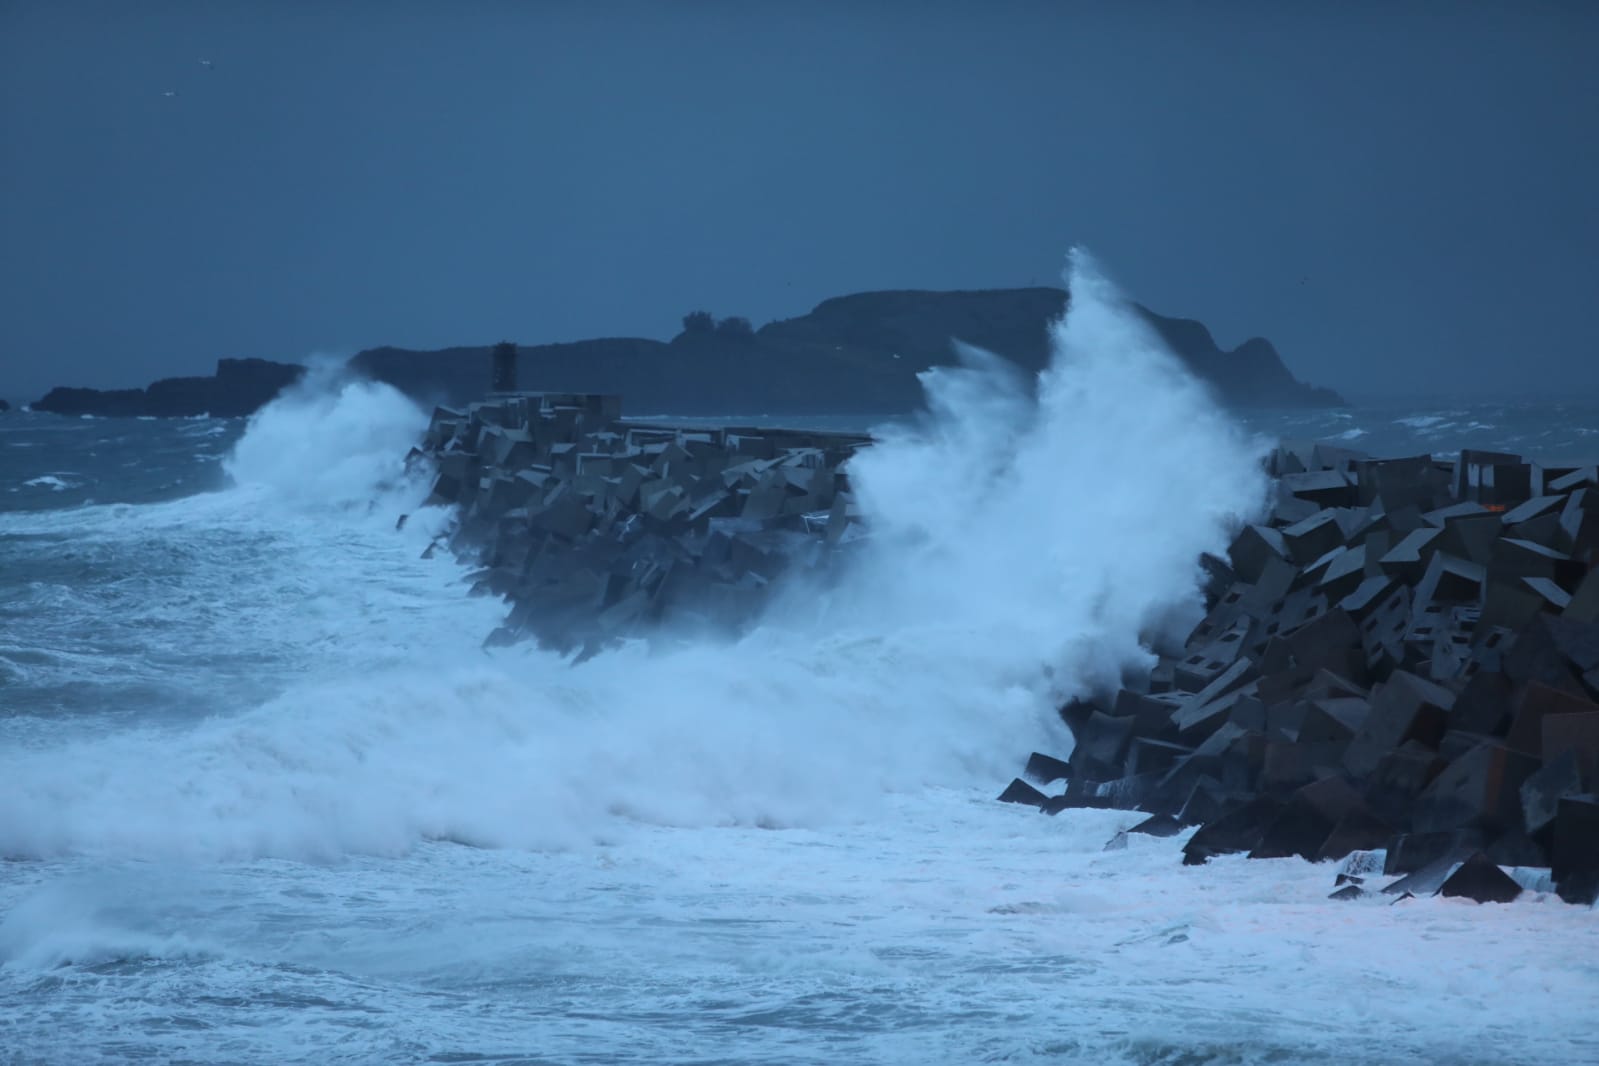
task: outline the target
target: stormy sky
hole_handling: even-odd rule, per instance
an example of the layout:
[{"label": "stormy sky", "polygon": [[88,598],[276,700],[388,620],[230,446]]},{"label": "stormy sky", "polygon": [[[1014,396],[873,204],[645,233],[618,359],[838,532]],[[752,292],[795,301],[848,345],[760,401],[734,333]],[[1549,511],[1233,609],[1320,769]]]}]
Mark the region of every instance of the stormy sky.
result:
[{"label": "stormy sky", "polygon": [[1162,313],[1201,318],[1227,346],[1264,334],[1299,376],[1358,397],[1427,392],[1486,395],[1599,391],[1599,198],[1599,5],[1588,3],[850,3],[222,2],[0,0],[0,396],[32,400],[52,385],[139,386],[160,375],[207,372],[222,355],[296,360],[386,343],[416,347],[618,334],[668,338],[695,307],[762,321],[800,314],[827,296],[868,289],[998,287],[1056,283],[1069,245],[1085,243],[1136,298]]}]

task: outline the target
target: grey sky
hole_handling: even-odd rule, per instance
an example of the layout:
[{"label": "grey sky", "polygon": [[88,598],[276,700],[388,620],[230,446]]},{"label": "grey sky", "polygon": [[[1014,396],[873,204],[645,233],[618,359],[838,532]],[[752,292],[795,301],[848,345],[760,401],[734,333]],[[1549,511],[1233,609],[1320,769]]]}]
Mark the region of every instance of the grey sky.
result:
[{"label": "grey sky", "polygon": [[1264,334],[1300,376],[1359,395],[1432,390],[1473,393],[1599,390],[1599,337],[1593,305],[1599,274],[1599,4],[968,3],[111,3],[0,1],[0,395],[30,400],[53,384],[140,385],[159,375],[206,372],[221,355],[297,359],[388,343],[414,347],[607,335],[670,336],[694,307],[763,321],[802,313],[825,296],[873,288],[972,288],[1055,283],[1070,243],[1084,242],[1137,299],[1164,313],[1202,318],[1225,345]]}]

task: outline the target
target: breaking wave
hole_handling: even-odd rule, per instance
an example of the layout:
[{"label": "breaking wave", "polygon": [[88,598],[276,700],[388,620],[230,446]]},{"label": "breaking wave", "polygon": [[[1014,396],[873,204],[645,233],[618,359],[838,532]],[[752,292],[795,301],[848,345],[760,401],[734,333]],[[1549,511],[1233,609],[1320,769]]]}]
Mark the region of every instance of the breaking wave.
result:
[{"label": "breaking wave", "polygon": [[308,656],[302,677],[265,702],[162,728],[142,726],[0,754],[0,855],[35,856],[81,851],[144,856],[331,858],[350,853],[401,853],[425,838],[538,849],[615,838],[650,825],[811,825],[872,816],[886,794],[939,786],[1000,785],[1031,748],[1069,744],[1053,712],[1060,701],[1147,659],[1141,639],[1197,609],[1198,555],[1225,550],[1230,529],[1264,502],[1261,445],[1238,430],[1081,254],[1070,269],[1071,310],[1053,329],[1054,363],[1035,383],[994,354],[963,348],[961,364],[925,373],[928,412],[856,458],[849,471],[872,538],[848,580],[824,590],[793,588],[740,640],[670,639],[621,647],[576,664],[533,647],[480,650],[501,606],[465,596],[454,562],[418,559],[427,522],[394,531],[394,517],[421,497],[401,476],[402,459],[426,417],[391,389],[358,382],[305,387],[258,413],[226,464],[238,488],[191,510],[168,504],[169,537],[214,543],[219,510],[231,508],[227,535],[261,542],[256,563],[191,592],[248,604],[261,655],[286,646]]}]

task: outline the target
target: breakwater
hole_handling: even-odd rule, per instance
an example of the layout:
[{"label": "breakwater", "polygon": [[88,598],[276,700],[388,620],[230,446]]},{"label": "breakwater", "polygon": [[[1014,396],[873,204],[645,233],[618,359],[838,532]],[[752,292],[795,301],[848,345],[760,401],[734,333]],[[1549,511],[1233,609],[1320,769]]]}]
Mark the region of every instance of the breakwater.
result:
[{"label": "breakwater", "polygon": [[489,639],[496,644],[530,637],[556,649],[592,652],[608,641],[639,634],[669,614],[682,624],[734,629],[759,609],[773,580],[795,567],[818,571],[850,543],[855,515],[842,464],[870,439],[864,435],[732,427],[687,429],[621,420],[619,397],[603,395],[532,393],[499,397],[458,410],[438,408],[412,462],[426,458],[436,471],[430,503],[456,506],[459,518],[448,547],[481,563],[475,590],[505,596],[513,605],[509,618]]},{"label": "breakwater", "polygon": [[[1501,452],[1380,460],[1326,445],[1283,444],[1268,459],[1277,494],[1269,514],[1239,530],[1225,558],[1204,558],[1206,614],[1184,641],[1124,688],[1066,704],[1059,713],[1076,740],[1069,754],[1036,753],[1000,798],[1054,813],[1075,806],[1121,808],[1149,815],[1127,832],[1172,835],[1192,829],[1183,854],[1193,864],[1226,853],[1341,861],[1340,899],[1386,892],[1512,899],[1523,890],[1506,868],[1542,866],[1563,899],[1592,903],[1599,891],[1599,528],[1599,475],[1594,468],[1548,468]],[[622,420],[616,397],[527,393],[437,412],[414,458],[434,468],[433,502],[458,508],[448,546],[481,562],[476,588],[508,598],[512,611],[492,642],[528,639],[584,652],[647,629],[665,616],[730,626],[752,617],[779,576],[794,569],[825,570],[860,533],[844,466],[868,437],[747,428],[685,429]]]},{"label": "breakwater", "polygon": [[1001,798],[1053,812],[1079,806],[1125,808],[1151,815],[1128,832],[1167,835],[1198,825],[1183,849],[1186,863],[1202,863],[1222,853],[1344,861],[1335,896],[1355,899],[1378,888],[1392,896],[1440,892],[1484,901],[1513,899],[1522,889],[1503,867],[1545,867],[1562,899],[1591,904],[1599,894],[1599,575],[1599,480],[1595,468],[1547,469],[1513,455],[1466,451],[1450,462],[1426,456],[1380,461],[1326,445],[1281,445],[1270,460],[1277,498],[1270,516],[1239,531],[1225,560],[1208,558],[1207,614],[1184,643],[1134,686],[1061,708],[1076,745],[1065,760],[1037,752]]}]

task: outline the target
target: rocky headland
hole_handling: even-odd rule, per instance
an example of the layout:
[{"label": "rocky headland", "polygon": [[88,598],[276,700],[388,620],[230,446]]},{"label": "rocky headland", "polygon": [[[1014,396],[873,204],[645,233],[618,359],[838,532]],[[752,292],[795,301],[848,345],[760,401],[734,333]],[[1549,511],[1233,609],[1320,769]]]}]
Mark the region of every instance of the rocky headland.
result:
[{"label": "rocky headland", "polygon": [[213,376],[164,378],[143,389],[103,390],[59,386],[31,405],[33,411],[70,415],[92,415],[104,417],[191,417],[195,416],[238,417],[254,413],[303,376],[307,368],[297,364],[285,364],[257,359],[222,359]]},{"label": "rocky headland", "polygon": [[[1047,326],[1066,309],[1069,294],[1060,288],[1006,290],[869,292],[828,299],[805,315],[753,328],[745,319],[697,312],[685,316],[683,331],[669,341],[640,338],[605,338],[520,347],[521,386],[550,392],[622,394],[633,412],[687,415],[768,414],[900,414],[918,409],[922,395],[918,372],[956,361],[951,338],[1001,353],[1030,373],[1043,369],[1049,358]],[[223,359],[213,376],[163,379],[143,389],[109,390],[59,387],[31,405],[33,410],[70,415],[130,416],[250,415],[303,375],[305,367],[253,359]],[[1203,323],[1167,317],[1138,306],[1140,314],[1195,374],[1212,385],[1221,401],[1240,407],[1341,406],[1336,393],[1297,381],[1269,341],[1255,337],[1231,350],[1220,349]],[[348,362],[353,372],[394,386],[425,406],[466,404],[480,397],[490,372],[490,345],[427,351],[382,347],[361,351]]]},{"label": "rocky headland", "polygon": [[[632,412],[690,415],[851,413],[894,414],[917,410],[923,396],[917,373],[956,361],[951,338],[1000,353],[1031,374],[1043,369],[1049,360],[1048,324],[1062,315],[1069,301],[1066,290],[1041,287],[1015,290],[868,292],[826,300],[806,315],[753,328],[743,318],[716,319],[704,311],[685,316],[683,331],[668,342],[637,338],[614,338],[519,347],[522,386],[553,392],[621,394]],[[1268,341],[1256,337],[1229,351],[1218,347],[1205,325],[1193,320],[1169,318],[1137,306],[1136,310],[1197,376],[1211,384],[1224,402],[1241,407],[1339,406],[1338,394],[1297,381]],[[352,368],[428,404],[462,404],[479,397],[490,372],[490,346],[417,351],[388,347],[361,352],[351,360]]]}]

